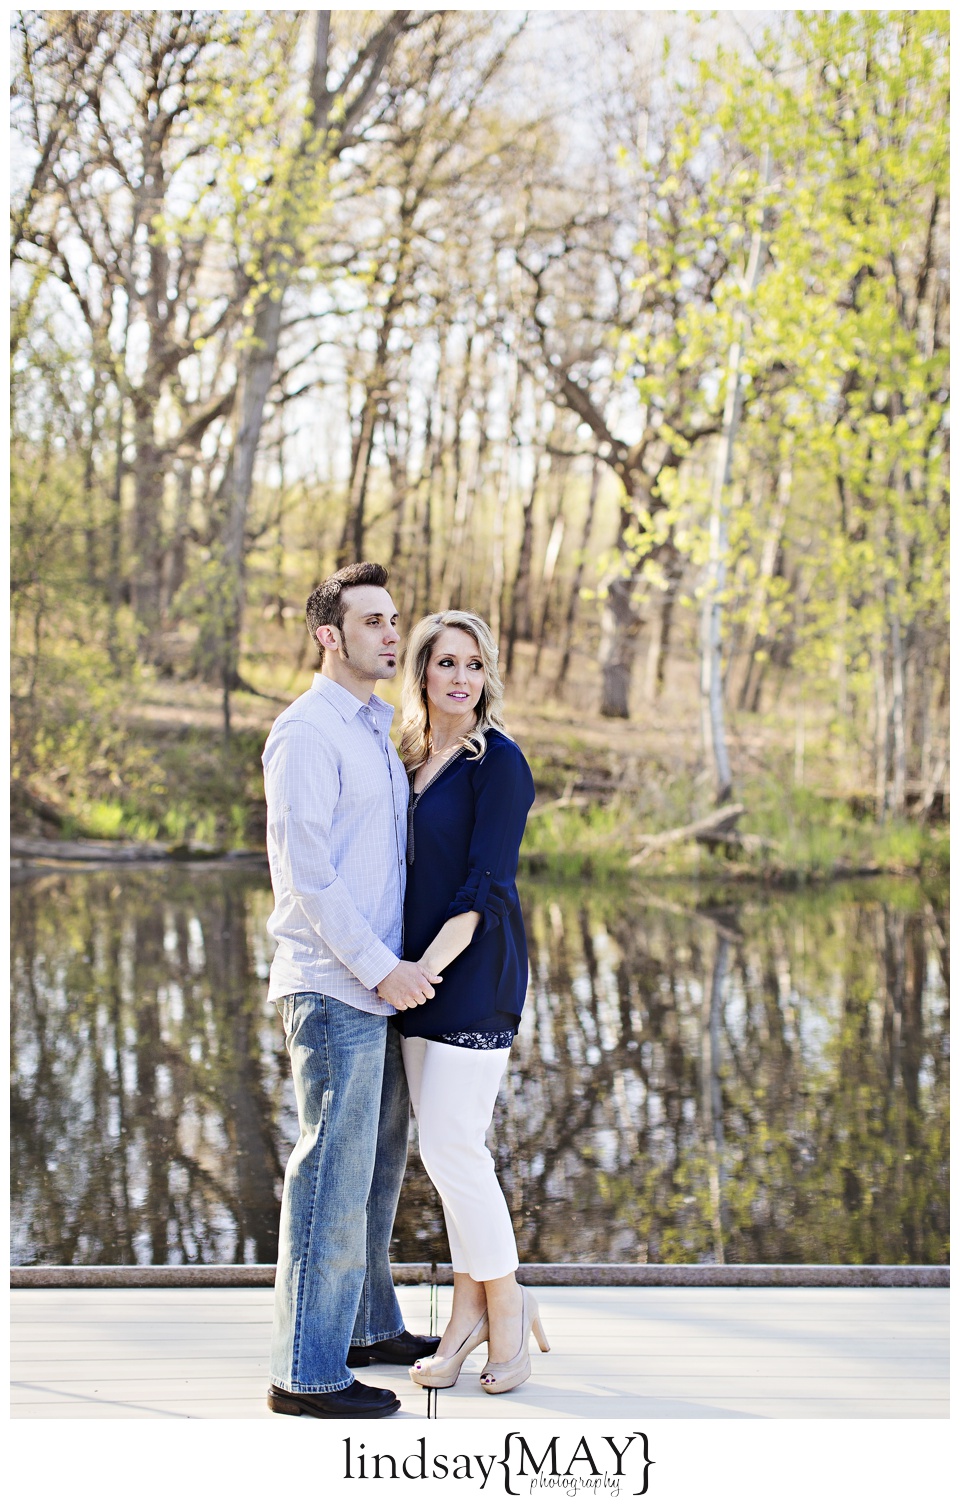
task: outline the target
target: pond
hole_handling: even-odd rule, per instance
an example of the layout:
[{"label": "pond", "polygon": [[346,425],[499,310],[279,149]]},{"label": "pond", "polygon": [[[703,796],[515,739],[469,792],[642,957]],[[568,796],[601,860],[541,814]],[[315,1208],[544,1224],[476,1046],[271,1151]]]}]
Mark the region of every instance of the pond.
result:
[{"label": "pond", "polygon": [[[911,883],[877,882],[789,892],[635,883],[618,890],[525,880],[521,889],[532,958],[529,996],[490,1137],[516,1225],[521,1262],[940,1263],[948,1260],[948,953],[946,905]],[[193,866],[35,873],[14,883],[12,898],[12,1263],[19,1264],[269,1263],[275,1260],[282,1172],[297,1130],[280,1018],[264,999],[271,947],[264,925],[272,904],[266,870]],[[392,1252],[396,1261],[448,1260],[439,1203],[419,1163],[414,1135]]]}]

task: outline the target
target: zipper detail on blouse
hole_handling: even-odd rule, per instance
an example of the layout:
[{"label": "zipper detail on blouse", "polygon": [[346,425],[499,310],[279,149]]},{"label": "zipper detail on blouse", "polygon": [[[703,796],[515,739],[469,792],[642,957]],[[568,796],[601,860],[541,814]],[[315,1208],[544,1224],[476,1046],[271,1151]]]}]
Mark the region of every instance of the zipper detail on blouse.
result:
[{"label": "zipper detail on blouse", "polygon": [[457,763],[458,759],[468,752],[462,747],[432,775],[418,793],[414,788],[416,770],[409,775],[409,797],[407,813],[407,846],[406,859],[408,867],[414,863],[415,848],[414,833],[414,816],[416,808],[421,798],[438,778]]}]

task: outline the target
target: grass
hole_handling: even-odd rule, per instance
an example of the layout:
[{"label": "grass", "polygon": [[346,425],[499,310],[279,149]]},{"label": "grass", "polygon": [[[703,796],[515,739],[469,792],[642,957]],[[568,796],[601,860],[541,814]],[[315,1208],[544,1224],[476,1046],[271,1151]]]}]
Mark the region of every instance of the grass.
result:
[{"label": "grass", "polygon": [[521,859],[527,868],[560,880],[570,880],[588,873],[601,881],[610,880],[624,873],[632,850],[626,840],[626,828],[620,803],[605,805],[593,804],[584,810],[578,807],[552,808],[532,813],[528,819]]},{"label": "grass", "polygon": [[[692,840],[651,852],[634,871],[628,860],[641,849],[643,836],[686,824],[698,807],[710,810],[704,795],[685,773],[650,781],[641,795],[620,793],[584,804],[548,798],[528,818],[521,859],[525,871],[561,881],[590,877],[603,884],[632,874],[690,878],[757,877],[792,883],[821,880],[858,870],[917,875],[936,880],[949,872],[948,828],[901,819],[879,823],[851,810],[849,802],[755,777],[737,794],[748,810],[739,827],[769,841],[771,848],[758,852],[711,850]],[[136,801],[102,798],[80,806],[65,827],[65,835],[161,842],[192,847],[262,847],[266,812],[260,780],[261,733],[242,731],[225,752],[217,735],[191,728],[158,742],[154,755],[162,776],[150,793],[139,793]],[[541,755],[535,775],[541,792],[564,791],[569,779],[565,758],[559,770]]]},{"label": "grass", "polygon": [[602,882],[631,874],[692,878],[753,877],[791,883],[821,880],[859,871],[917,875],[934,882],[947,876],[949,864],[949,835],[946,826],[929,826],[904,818],[880,823],[854,812],[846,800],[817,795],[802,787],[753,780],[737,795],[748,810],[740,829],[769,841],[770,848],[753,853],[717,848],[712,851],[692,839],[650,852],[635,871],[629,869],[629,859],[642,848],[642,836],[689,823],[691,811],[690,781],[680,780],[657,793],[654,812],[650,802],[632,802],[623,796],[584,807],[546,805],[529,818],[521,859],[527,871],[563,880],[589,875]]},{"label": "grass", "polygon": [[878,866],[890,872],[907,871],[936,874],[947,870],[949,855],[949,837],[946,827],[930,826],[905,818],[888,818],[884,823],[854,811],[845,799],[827,797],[791,783],[783,786],[755,783],[744,790],[743,800],[749,811],[743,825],[776,842],[775,867],[800,877],[823,878],[842,870]]},{"label": "grass", "polygon": [[186,726],[151,740],[151,781],[114,797],[96,793],[76,804],[63,823],[63,837],[163,842],[172,846],[225,848],[262,847],[264,841],[265,807],[260,772],[260,756],[264,736],[258,731],[238,730],[226,749],[218,733],[202,728]]},{"label": "grass", "polygon": [[[900,819],[879,823],[844,797],[824,795],[792,780],[792,749],[777,745],[769,729],[758,728],[760,755],[741,757],[735,797],[747,808],[739,831],[765,839],[769,847],[753,851],[713,849],[691,841],[651,851],[637,868],[628,867],[646,835],[661,833],[708,814],[714,805],[710,785],[697,775],[698,755],[682,732],[682,719],[632,725],[613,725],[586,711],[579,717],[572,707],[543,714],[536,699],[518,699],[517,735],[533,770],[539,800],[528,821],[521,859],[525,871],[563,882],[590,877],[599,884],[653,876],[797,884],[871,870],[922,877],[926,887],[946,885],[949,859],[948,827]],[[229,744],[221,737],[215,693],[194,683],[157,683],[148,687],[125,732],[126,748],[136,753],[134,777],[95,776],[93,764],[74,785],[63,828],[64,836],[163,842],[173,846],[218,848],[264,847],[265,813],[260,756],[269,724],[281,704],[243,693],[236,698],[238,716]],[[809,781],[828,790],[843,778],[823,757]]]}]

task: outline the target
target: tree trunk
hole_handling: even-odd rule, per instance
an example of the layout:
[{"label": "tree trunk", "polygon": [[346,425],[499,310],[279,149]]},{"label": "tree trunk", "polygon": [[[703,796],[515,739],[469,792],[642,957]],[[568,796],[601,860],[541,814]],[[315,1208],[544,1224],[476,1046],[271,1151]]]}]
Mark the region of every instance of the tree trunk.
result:
[{"label": "tree trunk", "polygon": [[489,591],[488,622],[495,641],[499,644],[502,620],[503,595],[505,578],[505,537],[506,515],[510,494],[512,453],[509,435],[504,443],[499,472],[497,491],[494,503],[492,560]]},{"label": "tree trunk", "polygon": [[162,520],[165,480],[164,451],[156,444],[154,427],[156,407],[150,396],[139,392],[134,396],[134,446],[136,457],[134,486],[133,539],[133,565],[131,575],[131,601],[138,623],[138,638],[142,657],[150,663],[157,655],[162,613],[162,578],[164,551]]},{"label": "tree trunk", "polygon": [[579,549],[576,555],[573,575],[571,580],[561,636],[561,651],[560,660],[553,687],[554,696],[560,695],[568,673],[572,650],[573,633],[576,620],[585,562],[594,520],[602,464],[598,456],[593,462],[588,500]]},{"label": "tree trunk", "polygon": [[487,442],[487,426],[480,414],[477,440],[467,461],[464,456],[463,416],[467,406],[477,338],[475,333],[468,344],[464,368],[456,388],[453,447],[453,507],[438,601],[438,610],[442,611],[452,606],[461,606],[464,587],[464,553],[471,510],[477,496],[482,472],[482,464]]},{"label": "tree trunk", "polygon": [[222,630],[221,685],[224,702],[224,731],[229,732],[229,695],[238,682],[239,640],[245,604],[246,523],[252,487],[253,470],[263,423],[263,415],[273,376],[280,336],[282,295],[277,290],[261,299],[256,313],[252,342],[241,374],[237,398],[238,428],[230,467],[222,551],[224,620]]},{"label": "tree trunk", "polygon": [[643,622],[633,598],[639,573],[633,571],[616,577],[606,583],[601,612],[601,638],[599,656],[601,675],[601,716],[625,719],[629,717],[630,688],[638,635]]},{"label": "tree trunk", "polygon": [[565,533],[566,524],[564,505],[570,474],[569,460],[563,460],[556,469],[555,490],[555,504],[549,521],[550,525],[541,572],[539,614],[534,636],[535,644],[535,655],[532,674],[538,674],[550,612],[552,585]]},{"label": "tree trunk", "polygon": [[[512,455],[520,397],[520,364],[515,349],[508,344],[505,380],[506,400],[506,425],[494,507],[492,563],[488,617],[494,640],[500,643],[505,579],[505,540],[506,516],[511,490]],[[501,306],[509,310],[518,327],[522,322],[520,263],[515,258],[506,289],[500,296]],[[527,209],[525,205],[515,216],[513,242],[515,246],[521,245],[525,231]]]},{"label": "tree trunk", "polygon": [[[733,451],[742,402],[741,364],[746,322],[742,309],[728,358],[726,399],[713,483],[710,531],[710,546],[701,619],[701,722],[705,756],[712,759],[715,777],[715,799],[718,805],[730,800],[733,788],[725,730],[721,660],[721,607],[726,578],[727,536],[727,511],[725,495],[730,479]],[[754,232],[743,287],[744,298],[748,300],[756,287],[763,253],[766,211]],[[762,173],[765,184],[770,181],[770,151],[764,147]]]},{"label": "tree trunk", "polygon": [[889,714],[885,659],[882,641],[878,638],[874,647],[875,717],[874,760],[874,778],[876,813],[878,821],[883,822],[886,816],[887,796],[887,777],[889,765]]},{"label": "tree trunk", "polygon": [[169,613],[172,605],[185,580],[186,570],[186,548],[190,514],[191,496],[192,463],[191,459],[181,459],[175,464],[176,502],[173,530],[166,554],[164,577],[163,608],[165,614]]},{"label": "tree trunk", "polygon": [[540,445],[534,460],[534,472],[529,492],[523,506],[520,548],[512,588],[505,668],[507,676],[512,672],[515,645],[518,638],[529,642],[533,634],[533,624],[531,602],[531,570],[532,564],[534,507],[547,455],[546,445]]},{"label": "tree trunk", "polygon": [[124,472],[124,432],[125,400],[122,385],[118,385],[116,430],[114,440],[114,466],[108,527],[108,649],[112,670],[117,676],[120,672],[118,618],[122,587],[122,488]]},{"label": "tree trunk", "polygon": [[656,557],[665,570],[667,578],[667,587],[662,591],[659,612],[652,616],[650,641],[648,648],[644,693],[647,704],[652,705],[658,700],[663,688],[666,661],[669,652],[674,610],[684,570],[684,560],[679,550],[675,547],[672,528],[666,543],[657,550]]},{"label": "tree trunk", "polygon": [[740,708],[748,707],[754,691],[753,682],[757,653],[762,643],[761,623],[767,601],[770,583],[775,573],[792,490],[793,476],[792,441],[779,469],[775,502],[764,538],[756,583],[751,599],[744,635],[746,661],[736,705]]},{"label": "tree trunk", "polygon": [[408,552],[405,546],[405,538],[407,531],[407,508],[409,493],[407,438],[406,428],[401,426],[399,417],[394,415],[392,427],[393,439],[387,445],[387,455],[391,481],[391,501],[390,508],[393,514],[393,531],[389,558],[391,570],[403,570]]},{"label": "tree trunk", "polygon": [[513,445],[519,395],[518,366],[516,359],[511,355],[509,361],[507,389],[507,429],[504,438],[494,507],[493,528],[493,557],[490,584],[488,620],[495,642],[499,643],[502,623],[503,596],[505,580],[505,540],[506,516],[511,492]]},{"label": "tree trunk", "polygon": [[432,573],[432,501],[441,460],[443,417],[440,397],[444,379],[444,334],[442,330],[438,334],[439,359],[436,385],[427,402],[421,473],[417,483],[414,527],[417,544],[414,555],[404,576],[401,616],[402,622],[409,629],[418,613],[430,608],[433,588]]},{"label": "tree trunk", "polygon": [[376,353],[372,372],[366,386],[357,441],[354,451],[347,510],[338,558],[338,566],[364,559],[366,526],[365,509],[375,432],[378,419],[389,396],[387,385],[389,346],[396,312],[401,300],[403,255],[397,258],[396,278],[392,285],[378,332]]},{"label": "tree trunk", "polygon": [[[227,515],[221,565],[228,578],[224,585],[225,610],[221,672],[224,695],[224,729],[229,728],[229,691],[236,680],[241,625],[245,603],[244,570],[244,537],[252,487],[253,467],[259,443],[265,405],[275,370],[280,338],[282,302],[295,266],[290,255],[276,250],[293,237],[288,225],[299,209],[297,202],[287,206],[273,246],[273,276],[269,287],[261,294],[254,315],[252,340],[248,343],[238,386],[235,452],[229,474]],[[297,153],[300,166],[309,172],[322,158],[334,159],[370,101],[408,13],[395,11],[386,16],[365,51],[363,83],[337,124],[337,136],[329,137],[331,112],[337,93],[326,88],[329,64],[331,11],[318,12],[308,112]],[[362,545],[362,507],[355,512],[354,537]],[[359,475],[365,480],[365,461]]]},{"label": "tree trunk", "polygon": [[379,395],[375,388],[367,388],[361,412],[359,432],[354,454],[347,509],[337,557],[338,568],[352,562],[363,560],[365,532],[365,506],[374,432],[377,419]]},{"label": "tree trunk", "polygon": [[903,637],[898,613],[893,612],[890,617],[891,663],[891,697],[890,717],[892,741],[892,785],[890,807],[895,816],[902,816],[905,808],[906,776],[906,758]]},{"label": "tree trunk", "polygon": [[103,582],[98,537],[97,516],[99,509],[95,502],[96,481],[95,448],[99,425],[98,419],[102,403],[102,375],[96,371],[87,406],[87,420],[82,432],[83,460],[83,513],[85,521],[84,531],[86,555],[86,575],[88,583],[98,589],[102,588]]},{"label": "tree trunk", "polygon": [[719,551],[726,551],[726,533],[722,528],[718,536],[718,551],[713,589],[705,599],[701,622],[701,725],[705,755],[713,760],[715,799],[718,806],[730,800],[733,788],[725,731],[721,661],[721,619],[720,600],[725,580],[725,562]]}]

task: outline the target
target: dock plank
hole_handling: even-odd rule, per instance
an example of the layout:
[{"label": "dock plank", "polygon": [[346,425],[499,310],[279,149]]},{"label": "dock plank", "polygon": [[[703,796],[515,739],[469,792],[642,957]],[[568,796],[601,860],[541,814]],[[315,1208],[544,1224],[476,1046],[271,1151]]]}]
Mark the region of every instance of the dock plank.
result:
[{"label": "dock plank", "polygon": [[[528,1419],[745,1418],[813,1419],[946,1418],[948,1414],[948,1290],[938,1289],[611,1289],[551,1287],[537,1292],[552,1351],[533,1351],[534,1376],[514,1394],[489,1399],[479,1388],[482,1354],[471,1356],[456,1387],[436,1395],[438,1418]],[[273,1292],[263,1289],[19,1289],[12,1292],[13,1419],[275,1419],[264,1407]],[[370,1384],[393,1387],[402,1401],[396,1419],[425,1419],[428,1397],[401,1368],[369,1367],[360,1376]],[[429,1329],[430,1290],[421,1285],[401,1290],[406,1323],[416,1332]],[[440,1325],[449,1313],[449,1289],[439,1290]]]}]

